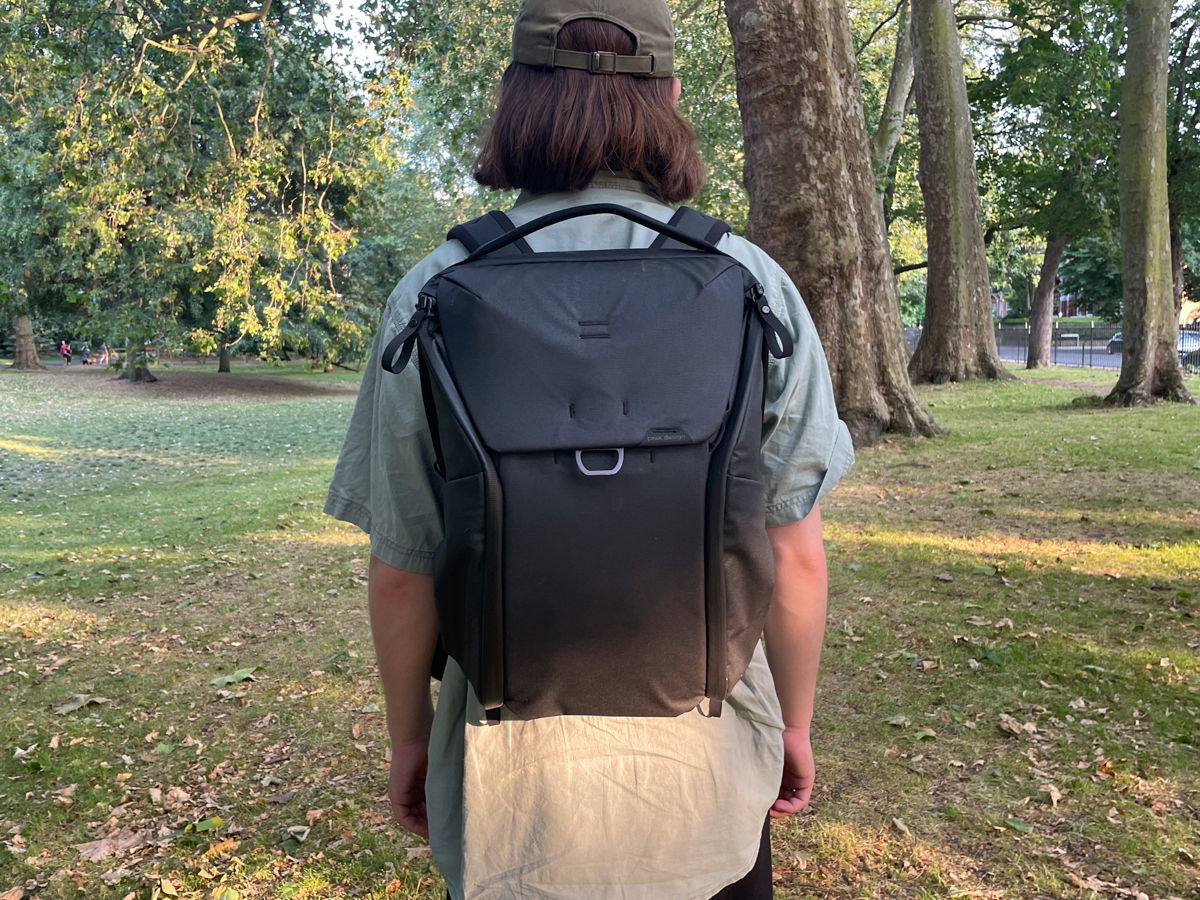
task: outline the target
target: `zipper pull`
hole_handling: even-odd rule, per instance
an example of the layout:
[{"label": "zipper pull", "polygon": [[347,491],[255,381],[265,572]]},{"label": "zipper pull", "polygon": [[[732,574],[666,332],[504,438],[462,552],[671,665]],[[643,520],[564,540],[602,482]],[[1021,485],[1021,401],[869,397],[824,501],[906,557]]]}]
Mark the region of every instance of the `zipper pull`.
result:
[{"label": "zipper pull", "polygon": [[404,328],[386,345],[381,358],[381,365],[388,372],[398,374],[406,368],[411,358],[419,329],[428,317],[432,315],[436,298],[426,293],[420,293],[414,313]]},{"label": "zipper pull", "polygon": [[754,309],[764,328],[768,350],[774,358],[781,359],[792,356],[794,348],[794,342],[784,325],[773,312],[766,301],[765,288],[755,280],[747,292],[747,301]]}]

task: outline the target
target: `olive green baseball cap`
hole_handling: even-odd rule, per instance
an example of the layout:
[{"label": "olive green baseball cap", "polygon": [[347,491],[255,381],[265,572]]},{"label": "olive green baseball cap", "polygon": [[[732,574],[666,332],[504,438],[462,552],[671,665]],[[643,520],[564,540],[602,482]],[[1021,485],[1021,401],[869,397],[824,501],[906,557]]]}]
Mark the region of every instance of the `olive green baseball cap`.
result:
[{"label": "olive green baseball cap", "polygon": [[[512,61],[536,66],[580,69],[596,74],[628,74],[646,77],[670,77],[673,73],[674,39],[671,14],[664,0],[523,0],[514,25],[512,48]],[[613,23],[628,32],[635,39],[635,54],[626,56],[608,52],[582,52],[557,49],[558,34],[563,25],[578,19],[597,19]]]}]

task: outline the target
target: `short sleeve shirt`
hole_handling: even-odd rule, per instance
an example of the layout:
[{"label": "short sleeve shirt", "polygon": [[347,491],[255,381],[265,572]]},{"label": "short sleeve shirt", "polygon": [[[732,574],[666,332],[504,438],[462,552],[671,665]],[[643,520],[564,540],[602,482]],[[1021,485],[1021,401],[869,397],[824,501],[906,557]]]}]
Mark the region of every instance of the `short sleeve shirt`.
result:
[{"label": "short sleeve shirt", "polygon": [[[451,660],[439,692],[430,749],[427,801],[433,852],[454,900],[550,900],[703,900],[748,873],[757,855],[763,821],[778,792],[782,766],[781,715],[761,644],[743,678],[729,696],[726,714],[710,720],[697,712],[666,719],[572,716],[489,724],[462,671]],[[434,551],[442,538],[439,486],[416,373],[411,368],[395,376],[380,369],[380,350],[405,324],[416,305],[418,291],[429,278],[467,256],[462,244],[449,240],[410,270],[389,298],[327,499],[326,512],[369,533],[372,553],[396,568],[431,574]],[[748,267],[763,284],[768,302],[796,340],[791,358],[769,361],[763,431],[762,458],[769,527],[800,521],[853,464],[849,432],[838,418],[823,349],[799,294],[779,266],[751,242],[730,234],[719,247]],[[618,203],[665,221],[673,211],[635,180],[610,175],[579,192],[522,196],[508,216],[517,225],[560,208],[588,203]],[[657,234],[616,215],[572,219],[536,232],[527,239],[535,252],[647,247]]]}]

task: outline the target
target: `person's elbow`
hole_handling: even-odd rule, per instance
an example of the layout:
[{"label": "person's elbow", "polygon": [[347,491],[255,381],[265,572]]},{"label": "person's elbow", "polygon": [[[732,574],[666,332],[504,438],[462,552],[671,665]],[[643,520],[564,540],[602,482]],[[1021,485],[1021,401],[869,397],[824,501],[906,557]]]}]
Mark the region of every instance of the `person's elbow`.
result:
[{"label": "person's elbow", "polygon": [[824,578],[826,571],[826,559],[822,533],[822,524],[819,506],[815,506],[807,517],[797,522],[767,529],[773,551],[777,579],[794,577],[808,580],[812,578]]}]

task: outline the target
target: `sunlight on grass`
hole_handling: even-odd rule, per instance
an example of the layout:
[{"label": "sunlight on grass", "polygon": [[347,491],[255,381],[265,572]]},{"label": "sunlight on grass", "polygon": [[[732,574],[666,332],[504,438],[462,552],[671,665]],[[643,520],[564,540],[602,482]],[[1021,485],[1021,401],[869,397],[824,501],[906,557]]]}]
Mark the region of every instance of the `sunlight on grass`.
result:
[{"label": "sunlight on grass", "polygon": [[805,886],[819,892],[824,883],[871,884],[881,879],[902,890],[881,895],[900,897],[947,896],[978,899],[1003,897],[1003,893],[986,887],[973,873],[971,861],[940,846],[928,837],[901,833],[909,827],[900,819],[895,819],[892,828],[887,830],[841,821],[823,821],[819,818],[804,829],[801,838],[808,851],[789,860],[796,872],[789,880],[799,892],[785,896],[805,896]]},{"label": "sunlight on grass", "polygon": [[49,446],[49,439],[31,435],[11,435],[7,437],[0,437],[0,452],[8,452],[35,459],[57,459],[67,455],[69,451],[61,448]]},{"label": "sunlight on grass", "polygon": [[52,606],[10,596],[0,598],[0,629],[25,632],[25,637],[61,637],[69,634],[71,629],[94,626],[98,616],[61,605]]},{"label": "sunlight on grass", "polygon": [[293,546],[301,554],[306,546],[317,547],[348,547],[366,550],[369,546],[369,538],[360,529],[339,523],[328,531],[318,532],[298,530],[263,532],[257,538],[265,542],[284,543]]},{"label": "sunlight on grass", "polygon": [[998,532],[984,531],[968,538],[942,533],[869,527],[865,529],[833,522],[826,529],[827,538],[834,541],[856,541],[892,550],[900,548],[918,550],[938,560],[950,553],[968,557],[961,564],[986,562],[1004,558],[1012,561],[1037,560],[1040,567],[1050,568],[1069,565],[1072,572],[1096,576],[1117,575],[1128,577],[1196,578],[1200,573],[1200,542],[1168,543],[1146,547],[1130,547],[1075,538],[1069,541],[1036,539]]}]

